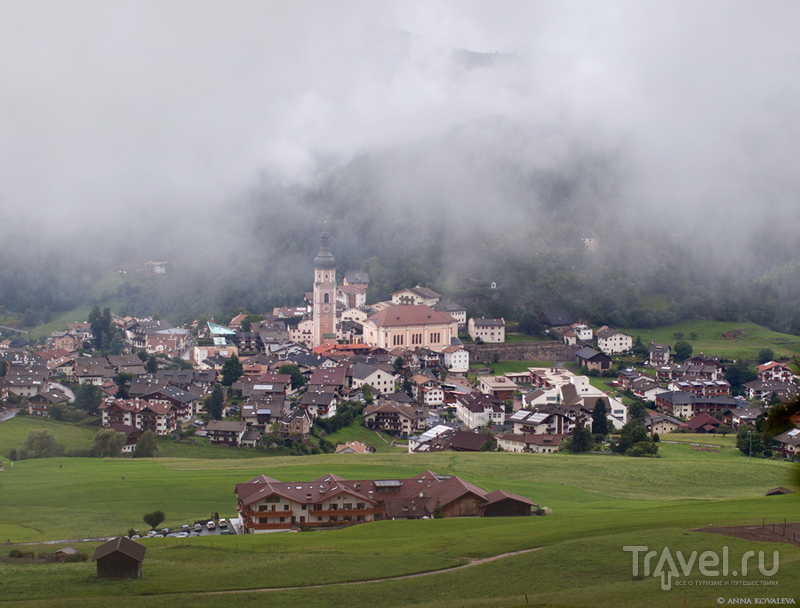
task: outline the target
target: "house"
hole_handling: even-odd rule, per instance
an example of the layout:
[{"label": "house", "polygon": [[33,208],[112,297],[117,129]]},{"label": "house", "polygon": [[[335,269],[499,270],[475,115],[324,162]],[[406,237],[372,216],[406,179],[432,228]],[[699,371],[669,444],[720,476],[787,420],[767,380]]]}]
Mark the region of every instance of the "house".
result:
[{"label": "house", "polygon": [[388,394],[394,392],[395,388],[395,374],[384,369],[367,364],[357,363],[352,367],[352,381],[354,390],[360,388],[368,383],[377,394]]},{"label": "house", "polygon": [[505,322],[503,318],[498,319],[470,318],[468,324],[468,333],[471,339],[476,342],[481,341],[485,343],[505,343]]},{"label": "house", "polygon": [[173,406],[177,418],[181,421],[187,421],[203,408],[203,400],[201,396],[189,392],[174,386],[168,386],[145,394],[141,398],[152,404],[169,404]]},{"label": "house", "polygon": [[644,376],[635,379],[631,382],[629,387],[634,396],[642,400],[654,402],[657,395],[667,391],[658,383],[648,376]]},{"label": "house", "polygon": [[55,404],[67,404],[70,400],[63,392],[55,390],[48,390],[28,398],[28,414],[36,416],[49,417],[50,413],[50,407]]},{"label": "house", "polygon": [[597,351],[589,346],[585,346],[575,353],[577,363],[583,367],[584,365],[589,371],[593,370],[602,371],[610,370],[612,361],[608,355]]},{"label": "house", "polygon": [[653,342],[650,342],[649,347],[649,355],[648,364],[654,367],[665,366],[669,364],[670,356],[670,344],[661,344]]},{"label": "house", "polygon": [[748,399],[759,399],[764,402],[768,402],[775,395],[779,399],[783,401],[789,401],[795,397],[800,391],[800,387],[793,382],[787,382],[772,380],[757,380],[743,384],[743,386],[747,391]]},{"label": "house", "polygon": [[600,351],[609,356],[617,354],[625,353],[631,350],[633,346],[633,339],[631,336],[605,326],[596,332],[597,344]]},{"label": "house", "polygon": [[94,552],[92,560],[97,562],[97,578],[142,578],[142,564],[146,551],[146,547],[121,535],[97,547]]},{"label": "house", "polygon": [[280,419],[276,435],[287,443],[301,442],[307,445],[310,441],[311,421],[305,409],[298,407],[292,410]]},{"label": "house", "polygon": [[554,408],[550,407],[539,411],[519,410],[508,418],[514,434],[524,434],[561,435],[570,436],[575,429],[575,420],[570,412],[558,406]]},{"label": "house", "polygon": [[457,377],[466,375],[469,370],[469,352],[461,345],[452,345],[443,350],[444,365],[448,373]]},{"label": "house", "polygon": [[502,426],[505,421],[505,408],[503,402],[493,395],[473,392],[466,394],[455,394],[456,417],[469,429],[490,426]]},{"label": "house", "polygon": [[560,388],[556,387],[550,387],[548,388],[538,388],[522,396],[522,406],[526,409],[535,409],[539,406],[550,405],[555,405],[560,403],[562,398]]},{"label": "house", "polygon": [[577,323],[573,323],[571,326],[571,330],[575,336],[578,341],[583,342],[589,342],[593,340],[593,331],[591,327],[584,323],[581,322]]},{"label": "house", "polygon": [[101,415],[101,422],[103,427],[109,428],[114,424],[122,424],[135,427],[143,431],[148,430],[157,435],[168,435],[176,430],[176,416],[174,407],[170,404],[159,403],[153,404],[139,398],[126,400],[116,399],[106,399],[99,407]]},{"label": "house", "polygon": [[247,424],[243,421],[211,420],[206,426],[210,443],[214,445],[224,445],[232,447],[240,447],[243,436],[247,429]]},{"label": "house", "polygon": [[440,511],[443,517],[456,517],[529,516],[538,505],[526,498],[499,490],[490,493],[457,477],[427,471],[408,479],[393,479],[349,481],[335,475],[325,475],[309,482],[283,482],[261,475],[236,486],[238,515],[247,533],[286,529],[338,527],[388,519],[427,519],[433,517],[435,511]]},{"label": "house", "polygon": [[746,400],[736,397],[722,396],[712,397],[698,396],[689,392],[673,391],[657,394],[655,402],[656,409],[667,414],[686,419],[701,413],[722,413],[730,408],[747,408],[749,404]]},{"label": "house", "polygon": [[573,324],[572,316],[566,311],[562,309],[544,310],[540,316],[540,321],[545,327],[547,331],[554,330],[563,329],[565,330]]},{"label": "house", "polygon": [[106,358],[99,358],[81,357],[74,360],[74,376],[80,384],[92,384],[100,387],[105,381],[113,379],[117,373],[115,369],[111,366]]},{"label": "house", "polygon": [[560,450],[560,447],[564,439],[568,437],[566,434],[554,434],[556,435],[530,433],[516,434],[499,434],[494,437],[497,441],[498,449],[510,452],[528,452],[549,454]]},{"label": "house", "polygon": [[717,419],[706,413],[700,413],[692,418],[686,423],[691,432],[698,433],[715,433],[717,429],[722,423]]},{"label": "house", "polygon": [[343,284],[346,286],[352,286],[364,289],[368,289],[370,281],[369,275],[367,272],[357,271],[349,271],[344,274]]},{"label": "house", "polygon": [[454,302],[448,300],[444,300],[430,307],[434,310],[449,315],[455,319],[458,323],[458,327],[459,331],[464,331],[467,327],[467,310],[462,306]]},{"label": "house", "polygon": [[108,426],[113,431],[124,434],[126,438],[125,443],[122,448],[122,453],[132,453],[135,451],[137,442],[142,435],[143,431],[133,426],[117,423],[113,423]]},{"label": "house", "polygon": [[755,427],[759,418],[766,416],[768,411],[767,408],[748,408],[730,407],[722,413],[724,421],[735,430],[743,425]]},{"label": "house", "polygon": [[452,344],[452,339],[458,337],[458,323],[452,316],[438,312],[426,305],[419,305],[398,305],[390,306],[370,316],[364,323],[363,339],[365,344],[385,349],[426,347],[431,349],[440,350]]},{"label": "house", "polygon": [[252,397],[243,403],[241,410],[241,419],[247,423],[250,427],[264,431],[286,413],[285,400],[283,395],[273,394],[267,394],[262,396]]},{"label": "house", "polygon": [[439,381],[428,375],[422,374],[416,374],[410,378],[413,397],[415,401],[427,407],[437,407],[443,405],[445,401],[444,391]]},{"label": "house", "polygon": [[659,414],[648,414],[645,418],[645,427],[649,433],[656,433],[660,435],[671,432],[680,428],[686,428],[686,425],[673,417],[663,414]]},{"label": "house", "polygon": [[791,369],[786,365],[774,361],[770,361],[757,367],[758,379],[763,382],[775,382],[794,383],[794,375]]},{"label": "house", "polygon": [[391,294],[392,303],[396,305],[423,305],[431,307],[437,304],[441,301],[442,296],[434,291],[418,285],[412,288],[400,290]]},{"label": "house", "polygon": [[337,396],[335,386],[314,385],[309,387],[300,402],[300,406],[304,408],[312,419],[317,418],[332,418],[335,414],[339,400]]},{"label": "house", "polygon": [[363,413],[362,422],[368,429],[379,430],[406,437],[423,428],[427,413],[424,408],[402,405],[394,402],[372,404],[366,407]]},{"label": "house", "polygon": [[335,454],[364,454],[371,453],[375,451],[373,447],[364,444],[364,443],[356,441],[337,444]]},{"label": "house", "polygon": [[52,552],[53,557],[57,562],[62,563],[73,557],[78,555],[78,551],[72,547],[65,547]]},{"label": "house", "polygon": [[773,440],[775,446],[778,451],[789,458],[793,458],[800,453],[800,429],[794,428],[774,437]]},{"label": "house", "polygon": [[513,400],[515,392],[519,390],[519,386],[508,378],[504,376],[484,376],[480,378],[479,389],[481,393],[494,396],[501,401]]}]

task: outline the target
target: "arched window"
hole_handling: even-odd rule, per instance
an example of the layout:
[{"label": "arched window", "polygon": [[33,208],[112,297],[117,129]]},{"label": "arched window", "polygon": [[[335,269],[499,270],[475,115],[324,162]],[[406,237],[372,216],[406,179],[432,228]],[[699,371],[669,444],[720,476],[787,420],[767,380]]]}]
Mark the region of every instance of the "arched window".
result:
[{"label": "arched window", "polygon": [[325,303],[329,303],[330,300],[329,293],[325,293],[323,298],[323,302]]}]

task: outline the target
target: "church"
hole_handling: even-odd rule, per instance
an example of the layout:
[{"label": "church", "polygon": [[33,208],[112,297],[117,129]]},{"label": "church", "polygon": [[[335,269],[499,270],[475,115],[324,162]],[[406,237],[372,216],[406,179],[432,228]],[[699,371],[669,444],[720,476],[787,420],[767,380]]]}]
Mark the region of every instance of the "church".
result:
[{"label": "church", "polygon": [[[414,349],[422,347],[440,351],[457,341],[458,335],[458,321],[448,314],[434,310],[425,304],[401,304],[389,302],[363,321],[363,340],[365,344],[390,350],[397,347]],[[314,261],[314,283],[312,299],[313,317],[313,346],[336,343],[340,336],[339,325],[342,311],[362,306],[365,301],[366,286],[369,280],[365,273],[348,273],[351,277],[343,288],[337,287],[336,272],[336,261],[330,249],[330,236],[326,229],[321,233],[321,247]],[[347,287],[356,288],[361,296],[359,303],[353,306]]]}]

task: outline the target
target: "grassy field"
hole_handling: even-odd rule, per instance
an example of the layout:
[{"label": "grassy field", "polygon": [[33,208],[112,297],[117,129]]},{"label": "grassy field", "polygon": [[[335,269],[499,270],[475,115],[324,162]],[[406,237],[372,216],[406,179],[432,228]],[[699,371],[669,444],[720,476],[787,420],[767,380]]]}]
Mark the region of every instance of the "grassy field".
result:
[{"label": "grassy field", "polygon": [[[791,483],[791,464],[762,460],[748,461],[733,450],[700,453],[685,445],[662,445],[660,459],[562,455],[466,454],[327,456],[237,461],[170,459],[141,460],[58,459],[22,462],[0,474],[0,534],[17,541],[113,534],[132,526],[142,528],[141,515],[148,510],[163,508],[170,528],[208,516],[212,510],[227,518],[234,514],[233,484],[263,472],[282,480],[306,480],[331,471],[346,477],[390,478],[429,469],[459,475],[488,489],[501,488],[527,496],[554,509],[553,516],[535,518],[464,519],[379,522],[338,531],[187,539],[148,539],[143,579],[122,581],[97,580],[92,562],[59,565],[0,561],[0,603],[12,606],[224,606],[233,602],[287,606],[329,605],[354,606],[524,606],[676,606],[688,598],[687,606],[706,606],[720,596],[718,588],[677,588],[663,592],[656,577],[632,576],[630,555],[621,547],[639,545],[685,551],[721,551],[725,545],[734,557],[748,550],[780,550],[779,584],[776,589],[738,588],[730,597],[796,597],[800,590],[800,548],[756,543],[687,531],[694,528],[741,523],[775,522],[798,513],[798,496],[763,497],[767,488]],[[335,583],[399,576],[466,564],[468,560],[539,547],[537,551],[423,578],[377,582],[353,588]],[[97,543],[72,543],[90,555]],[[295,586],[299,589],[256,592],[246,590]],[[34,552],[55,550],[53,545],[30,547]],[[243,590],[232,597],[214,592]],[[308,584],[332,586],[302,589]]]},{"label": "grassy field", "polygon": [[500,361],[491,365],[492,373],[496,375],[501,375],[507,373],[527,371],[529,367],[553,368],[555,362],[549,361]]},{"label": "grassy field", "polygon": [[361,425],[361,416],[358,416],[352,425],[341,429],[325,437],[329,441],[335,444],[343,443],[351,441],[358,441],[370,446],[374,447],[376,452],[380,453],[393,452],[407,452],[407,448],[390,445],[393,439],[392,436],[386,433],[380,433],[380,436],[374,432]]},{"label": "grassy field", "polygon": [[736,447],[736,438],[735,434],[722,435],[710,434],[680,433],[669,433],[661,436],[661,440],[665,441],[685,443],[696,443],[706,445],[711,445],[732,448]]},{"label": "grassy field", "polygon": [[[620,330],[635,337],[639,335],[646,346],[650,341],[674,345],[677,340],[673,334],[684,333],[684,339],[693,345],[693,354],[702,353],[732,360],[743,358],[756,361],[760,349],[771,348],[777,358],[788,358],[800,355],[800,337],[774,332],[764,327],[748,322],[736,323],[696,320],[654,329],[620,328]],[[693,332],[697,334],[697,339],[690,338]],[[722,337],[727,332],[728,340]]]},{"label": "grassy field", "polygon": [[22,446],[29,432],[35,429],[46,429],[52,433],[58,442],[63,444],[67,450],[87,448],[91,447],[99,426],[85,426],[87,425],[47,420],[31,416],[16,415],[13,419],[0,424],[0,455],[8,459],[8,453],[11,448],[18,448]]}]

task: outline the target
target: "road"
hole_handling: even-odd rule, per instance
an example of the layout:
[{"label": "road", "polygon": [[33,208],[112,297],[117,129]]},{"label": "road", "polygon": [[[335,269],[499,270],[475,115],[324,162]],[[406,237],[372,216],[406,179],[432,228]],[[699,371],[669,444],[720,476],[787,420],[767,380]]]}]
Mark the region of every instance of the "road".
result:
[{"label": "road", "polygon": [[18,411],[20,411],[18,407],[14,409],[10,409],[5,411],[1,414],[0,415],[0,422],[3,422],[11,419],[15,416]]}]

